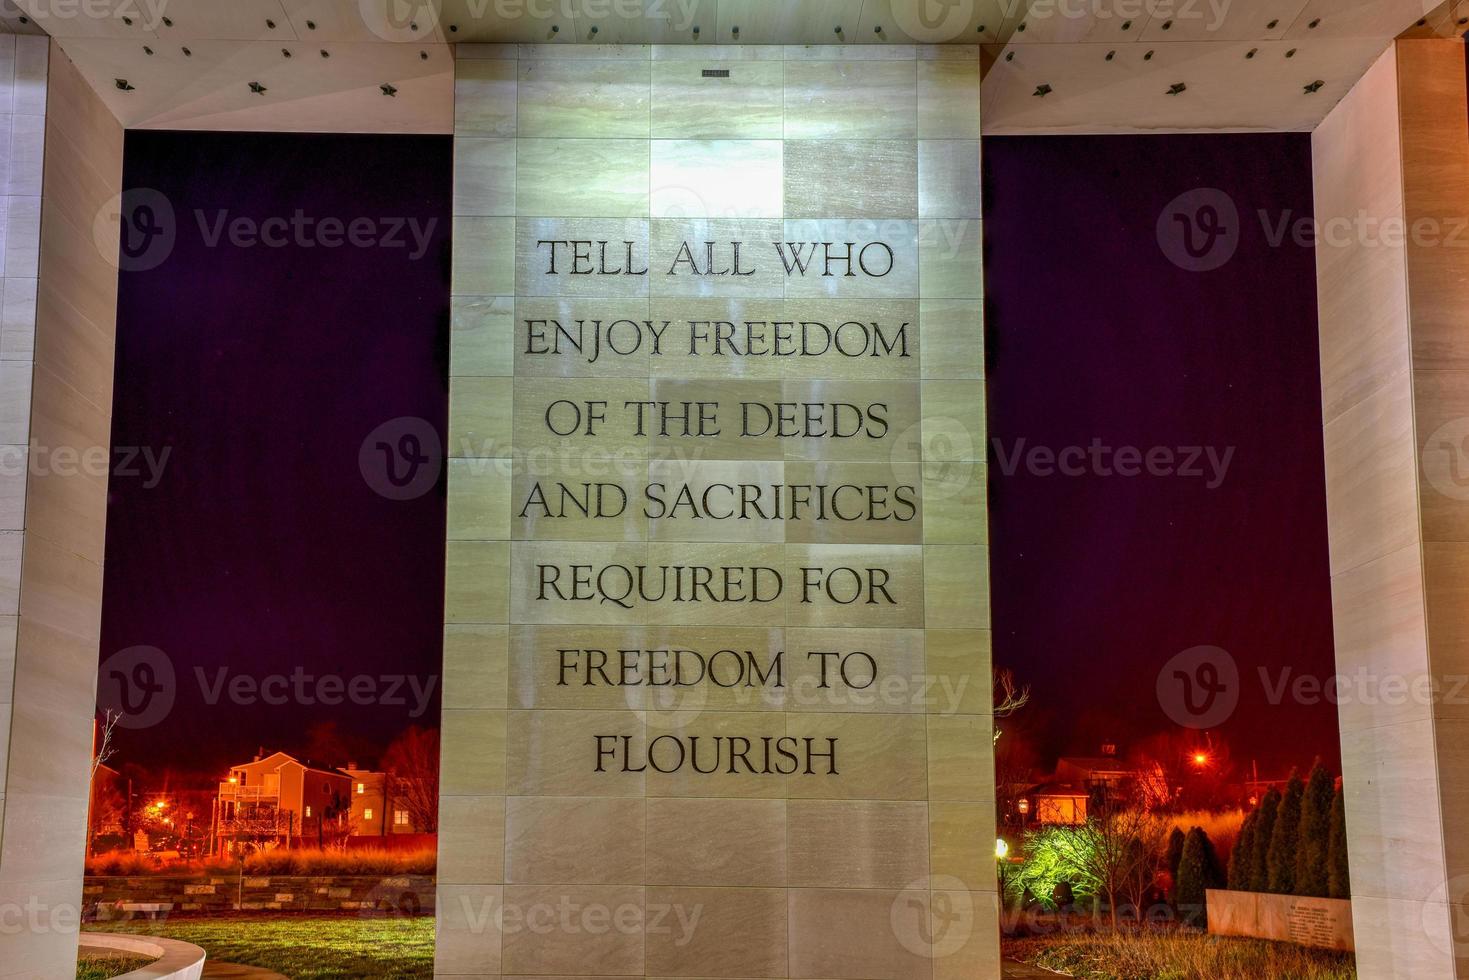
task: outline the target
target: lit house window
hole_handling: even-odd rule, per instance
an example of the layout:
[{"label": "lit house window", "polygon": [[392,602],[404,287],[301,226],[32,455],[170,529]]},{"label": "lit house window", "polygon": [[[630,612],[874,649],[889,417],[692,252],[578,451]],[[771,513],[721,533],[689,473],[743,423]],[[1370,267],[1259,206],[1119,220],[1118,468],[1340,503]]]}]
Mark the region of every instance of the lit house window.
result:
[{"label": "lit house window", "polygon": [[407,826],[409,823],[409,818],[408,811],[400,809],[394,811],[394,824],[397,826]]},{"label": "lit house window", "polygon": [[369,820],[373,819],[373,810],[370,808],[365,808],[363,811],[363,820]]},{"label": "lit house window", "polygon": [[308,804],[305,808],[305,816],[309,818],[312,816],[312,807]]},{"label": "lit house window", "polygon": [[356,786],[356,792],[360,795],[365,793],[365,784],[360,782]]}]

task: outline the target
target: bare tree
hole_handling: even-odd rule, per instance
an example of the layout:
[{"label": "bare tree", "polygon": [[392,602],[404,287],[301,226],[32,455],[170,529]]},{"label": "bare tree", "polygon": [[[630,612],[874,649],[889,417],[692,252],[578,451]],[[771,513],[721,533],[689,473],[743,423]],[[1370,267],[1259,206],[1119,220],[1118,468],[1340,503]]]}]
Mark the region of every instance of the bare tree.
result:
[{"label": "bare tree", "polygon": [[121,717],[120,713],[108,708],[105,712],[94,741],[94,749],[89,776],[90,780],[95,781],[98,769],[115,755],[115,748],[112,744],[113,733]]},{"label": "bare tree", "polygon": [[426,729],[411,725],[388,748],[382,757],[382,767],[388,776],[389,789],[395,801],[402,804],[417,831],[424,833],[437,832],[438,819],[439,777],[439,733],[437,729]]},{"label": "bare tree", "polygon": [[[1018,686],[1011,669],[995,669],[993,676],[994,705],[993,716],[996,720],[1012,715],[1024,707],[1029,701],[1031,688],[1027,685],[1023,687]],[[1003,731],[996,723],[993,733],[993,741],[997,743]]]},{"label": "bare tree", "polygon": [[1122,792],[1100,792],[1093,799],[1086,822],[1077,826],[1078,845],[1074,851],[1074,858],[1080,865],[1079,869],[1096,882],[1098,892],[1108,901],[1112,928],[1117,929],[1119,903],[1129,899],[1138,905],[1165,846],[1166,834],[1164,824]]}]

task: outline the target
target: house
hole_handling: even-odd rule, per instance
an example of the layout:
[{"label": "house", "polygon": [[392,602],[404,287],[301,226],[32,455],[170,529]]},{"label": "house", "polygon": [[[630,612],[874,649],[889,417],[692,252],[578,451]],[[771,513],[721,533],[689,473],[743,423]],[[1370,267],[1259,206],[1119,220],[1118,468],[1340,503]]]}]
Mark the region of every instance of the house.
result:
[{"label": "house", "polygon": [[1124,761],[1117,754],[1115,744],[1108,743],[1101,746],[1101,754],[1094,756],[1064,756],[1058,759],[1054,771],[1024,791],[1017,800],[1017,809],[1021,815],[1037,823],[1071,825],[1086,822],[1091,801],[1125,790],[1135,791],[1147,798],[1166,798],[1166,786],[1156,768]]},{"label": "house", "polygon": [[349,822],[352,834],[358,836],[383,836],[418,833],[418,829],[413,823],[408,808],[401,802],[393,798],[389,777],[387,773],[364,770],[349,766],[341,771],[351,779],[351,790]]}]

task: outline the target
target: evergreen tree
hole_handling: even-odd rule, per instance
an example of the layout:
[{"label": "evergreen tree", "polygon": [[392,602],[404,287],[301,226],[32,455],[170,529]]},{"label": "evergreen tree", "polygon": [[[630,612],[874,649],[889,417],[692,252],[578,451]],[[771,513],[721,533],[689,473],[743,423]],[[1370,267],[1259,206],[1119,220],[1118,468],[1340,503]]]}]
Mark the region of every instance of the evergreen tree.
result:
[{"label": "evergreen tree", "polygon": [[1295,892],[1295,868],[1300,842],[1299,837],[1302,807],[1305,786],[1298,772],[1292,772],[1281,800],[1274,825],[1267,855],[1267,891],[1277,894],[1290,895]]},{"label": "evergreen tree", "polygon": [[1331,824],[1329,836],[1327,861],[1328,867],[1328,893],[1331,898],[1350,898],[1350,886],[1344,802],[1344,796],[1342,790],[1337,790],[1332,801],[1330,819]]},{"label": "evergreen tree", "polygon": [[1255,828],[1259,818],[1258,808],[1247,815],[1241,827],[1240,833],[1229,859],[1227,880],[1229,888],[1233,890],[1249,890],[1255,835]]},{"label": "evergreen tree", "polygon": [[1318,764],[1311,769],[1304,792],[1298,836],[1299,843],[1294,870],[1295,895],[1325,898],[1328,894],[1328,850],[1331,825],[1331,811],[1334,794],[1334,779]]},{"label": "evergreen tree", "polygon": [[1252,848],[1250,872],[1248,879],[1248,890],[1258,892],[1268,892],[1269,875],[1268,870],[1268,854],[1281,798],[1280,792],[1272,786],[1264,796],[1258,809],[1254,840]]},{"label": "evergreen tree", "polygon": [[1181,828],[1174,827],[1169,835],[1165,856],[1166,867],[1172,881],[1176,884],[1179,867],[1185,843],[1185,836]]},{"label": "evergreen tree", "polygon": [[1222,885],[1217,854],[1206,833],[1200,827],[1194,827],[1187,833],[1178,871],[1176,895],[1181,919],[1185,922],[1200,927],[1206,926],[1206,889],[1217,888]]}]

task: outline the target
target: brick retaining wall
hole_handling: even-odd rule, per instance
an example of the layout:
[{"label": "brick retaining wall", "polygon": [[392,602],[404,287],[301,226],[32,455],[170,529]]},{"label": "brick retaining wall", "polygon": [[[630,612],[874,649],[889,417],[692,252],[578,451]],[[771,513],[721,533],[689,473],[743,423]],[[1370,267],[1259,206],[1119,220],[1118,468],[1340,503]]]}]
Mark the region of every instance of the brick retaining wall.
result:
[{"label": "brick retaining wall", "polygon": [[213,875],[184,877],[164,876],[90,876],[85,878],[83,901],[87,921],[179,913],[201,914],[252,910],[291,911],[356,911],[362,913],[430,914],[434,911],[435,877],[424,875],[377,876],[320,876]]}]

